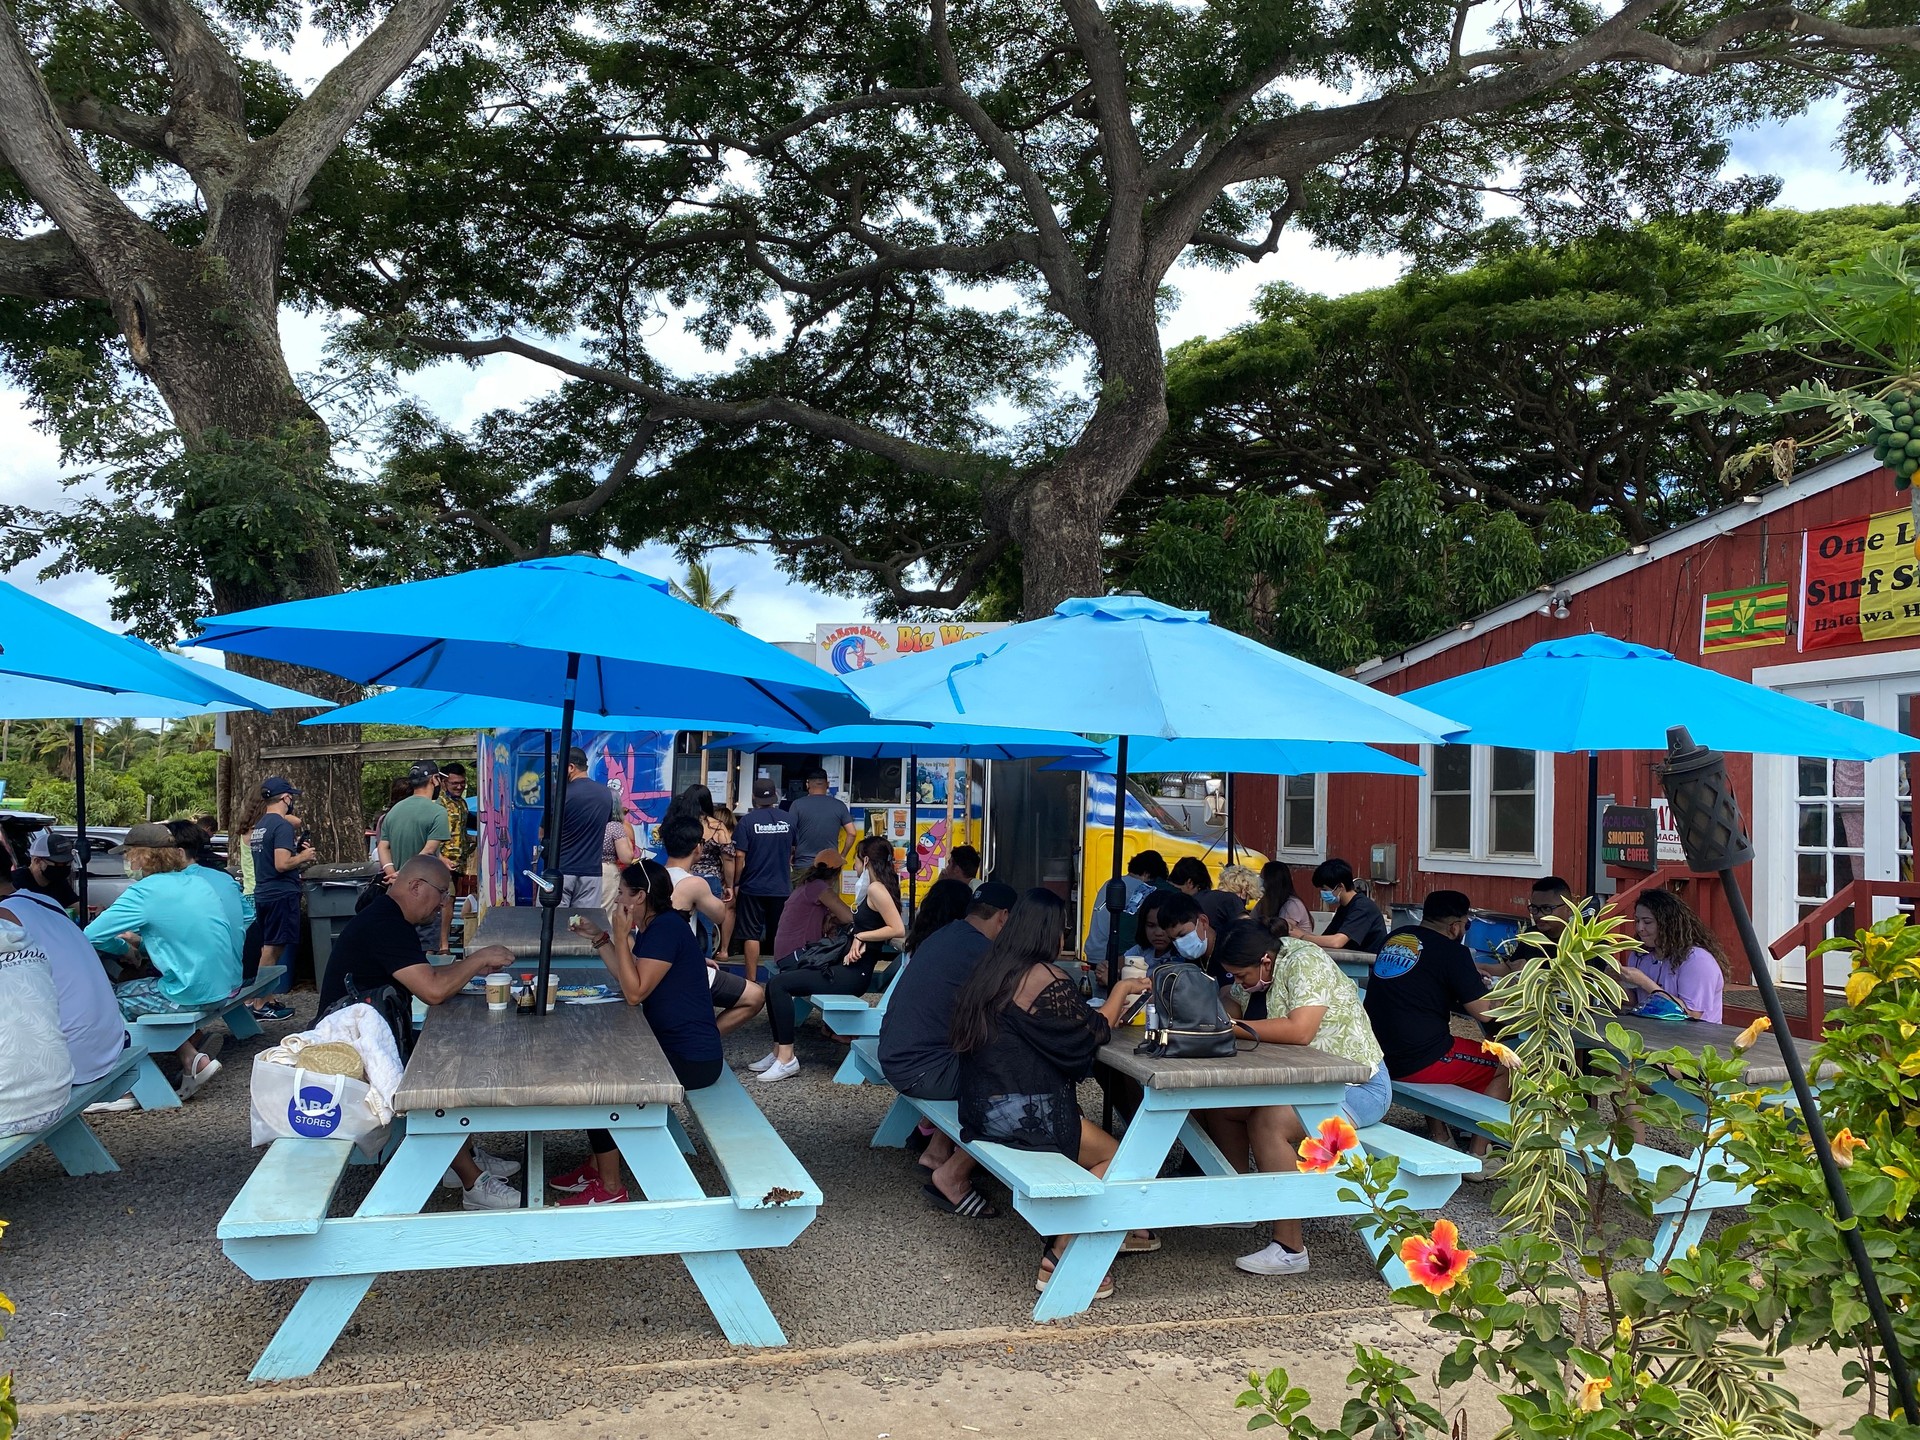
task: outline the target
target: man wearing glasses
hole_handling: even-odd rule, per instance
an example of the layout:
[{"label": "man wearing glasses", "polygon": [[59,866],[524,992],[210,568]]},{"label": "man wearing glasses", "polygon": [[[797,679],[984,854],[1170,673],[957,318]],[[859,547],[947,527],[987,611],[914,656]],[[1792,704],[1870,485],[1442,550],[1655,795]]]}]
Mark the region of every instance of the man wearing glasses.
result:
[{"label": "man wearing glasses", "polygon": [[[1560,876],[1547,876],[1534,882],[1529,896],[1526,930],[1538,932],[1550,942],[1557,943],[1566,925],[1577,914],[1577,906],[1570,883]],[[1517,972],[1530,960],[1545,952],[1538,942],[1516,937],[1501,944],[1492,963],[1482,963],[1480,967],[1489,978]]]},{"label": "man wearing glasses", "polygon": [[[320,989],[318,1013],[323,1015],[349,995],[349,978],[356,994],[365,995],[388,984],[433,1006],[457,995],[473,977],[511,966],[515,957],[503,946],[483,947],[450,964],[437,967],[428,961],[418,927],[438,916],[453,877],[445,862],[433,855],[420,855],[400,866],[384,894],[378,895],[354,916],[335,941]],[[520,1207],[519,1192],[505,1180],[520,1170],[520,1164],[469,1146],[453,1162],[442,1185],[459,1184],[465,1209],[510,1209]]]}]

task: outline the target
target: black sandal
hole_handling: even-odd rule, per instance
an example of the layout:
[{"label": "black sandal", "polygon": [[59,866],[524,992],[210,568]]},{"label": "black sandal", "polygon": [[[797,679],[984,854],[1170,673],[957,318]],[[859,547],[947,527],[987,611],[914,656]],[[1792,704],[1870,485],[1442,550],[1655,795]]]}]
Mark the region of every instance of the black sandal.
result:
[{"label": "black sandal", "polygon": [[[1043,1237],[1042,1242],[1041,1275],[1036,1278],[1036,1292],[1044,1294],[1056,1267],[1057,1259],[1052,1250],[1053,1237]],[[1093,1298],[1097,1301],[1109,1298],[1116,1292],[1110,1273],[1103,1276]]]},{"label": "black sandal", "polygon": [[978,1190],[970,1187],[966,1194],[958,1202],[950,1201],[933,1183],[922,1183],[922,1193],[945,1213],[963,1218],[987,1220],[1001,1218],[1002,1212],[982,1195]]}]

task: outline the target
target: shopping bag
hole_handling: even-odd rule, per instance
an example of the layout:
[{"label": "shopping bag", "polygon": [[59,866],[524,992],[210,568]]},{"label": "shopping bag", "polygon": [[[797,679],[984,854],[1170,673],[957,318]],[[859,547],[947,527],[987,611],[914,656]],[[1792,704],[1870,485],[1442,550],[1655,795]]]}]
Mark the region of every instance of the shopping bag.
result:
[{"label": "shopping bag", "polygon": [[282,1138],[352,1140],[368,1158],[377,1158],[387,1142],[389,1126],[382,1124],[366,1083],[343,1075],[312,1072],[262,1055],[255,1058],[251,1080],[251,1143],[257,1147]]}]

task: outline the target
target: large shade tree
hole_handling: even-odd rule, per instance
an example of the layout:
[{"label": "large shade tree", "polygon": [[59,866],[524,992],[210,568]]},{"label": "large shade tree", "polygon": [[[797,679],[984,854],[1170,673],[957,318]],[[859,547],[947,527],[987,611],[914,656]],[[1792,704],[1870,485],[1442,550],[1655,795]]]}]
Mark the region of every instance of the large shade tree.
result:
[{"label": "large shade tree", "polygon": [[[1722,182],[1728,128],[1798,113],[1818,97],[1844,98],[1850,158],[1886,172],[1908,163],[1889,146],[1914,98],[1905,11],[1659,0],[1599,7],[1559,0],[1498,10],[1474,0],[1186,5],[1160,0],[884,4],[855,0],[790,8],[735,0],[599,1],[588,25],[518,40],[486,85],[462,233],[543,276],[548,310],[520,325],[419,284],[397,294],[376,338],[422,354],[521,355],[549,364],[570,382],[532,416],[498,417],[476,437],[431,433],[410,478],[507,552],[556,544],[584,521],[620,540],[771,544],[806,579],[846,578],[893,606],[963,601],[1017,553],[1027,613],[1102,585],[1103,531],[1168,425],[1159,312],[1182,263],[1229,266],[1271,255],[1290,226],[1331,245],[1456,258],[1493,236],[1562,235],[1647,215],[1746,206],[1773,193],[1766,181]],[[653,343],[665,312],[746,358],[707,377],[671,372]]]},{"label": "large shade tree", "polygon": [[[345,52],[305,95],[246,48],[286,49],[309,15],[301,0],[0,0],[0,357],[56,428],[70,463],[105,465],[105,490],[66,515],[21,517],[14,558],[50,543],[58,565],[95,564],[119,582],[118,608],[155,638],[173,638],[191,615],[333,592],[341,581],[329,428],[291,374],[278,327],[297,218],[330,195],[321,174],[369,109],[435,38],[453,0],[347,0],[318,15]],[[345,766],[300,766],[309,819],[342,846],[360,827],[357,781]],[[311,741],[287,719],[239,714],[232,729],[236,778],[257,785],[262,745]],[[327,682],[260,661],[236,661],[244,669],[314,691]],[[334,177],[334,210],[357,215],[352,177]],[[326,263],[300,257],[311,278]]]}]

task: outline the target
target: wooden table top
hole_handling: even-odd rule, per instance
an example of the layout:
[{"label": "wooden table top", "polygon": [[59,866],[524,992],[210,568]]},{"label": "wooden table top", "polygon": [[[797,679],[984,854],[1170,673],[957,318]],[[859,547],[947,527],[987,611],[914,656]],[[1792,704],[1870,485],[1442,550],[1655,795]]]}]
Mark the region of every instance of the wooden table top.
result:
[{"label": "wooden table top", "polygon": [[[491,906],[482,914],[473,942],[474,948],[501,944],[520,958],[538,958],[541,906]],[[603,909],[576,909],[561,907],[556,911],[554,937],[551,953],[556,956],[579,957],[593,956],[595,952],[585,938],[573,934],[567,927],[572,916],[584,916],[594,924],[596,933],[606,927],[606,915]]]},{"label": "wooden table top", "polygon": [[593,1005],[563,1004],[545,1016],[522,1015],[515,1009],[492,1012],[482,996],[459,996],[433,1008],[408,1063],[393,1105],[397,1111],[469,1108],[674,1103],[684,1099],[683,1091],[640,1008],[621,1002]]},{"label": "wooden table top", "polygon": [[1144,1032],[1130,1027],[1102,1048],[1097,1061],[1149,1088],[1162,1091],[1240,1086],[1267,1086],[1335,1083],[1358,1084],[1369,1079],[1370,1069],[1312,1047],[1264,1043],[1248,1048],[1245,1038],[1239,1042],[1243,1048],[1233,1056],[1200,1059],[1141,1056],[1133,1052]]},{"label": "wooden table top", "polygon": [[[1724,1055],[1733,1053],[1740,1028],[1704,1022],[1664,1021],[1636,1015],[1617,1015],[1612,1019],[1627,1030],[1640,1036],[1650,1050],[1683,1048],[1697,1054],[1712,1046]],[[1764,1034],[1746,1053],[1745,1083],[1754,1086],[1784,1085],[1789,1076],[1773,1033]],[[1805,1039],[1788,1036],[1811,1078],[1813,1044]],[[1830,1064],[1823,1068],[1821,1079],[1838,1075],[1837,1067]]]}]

